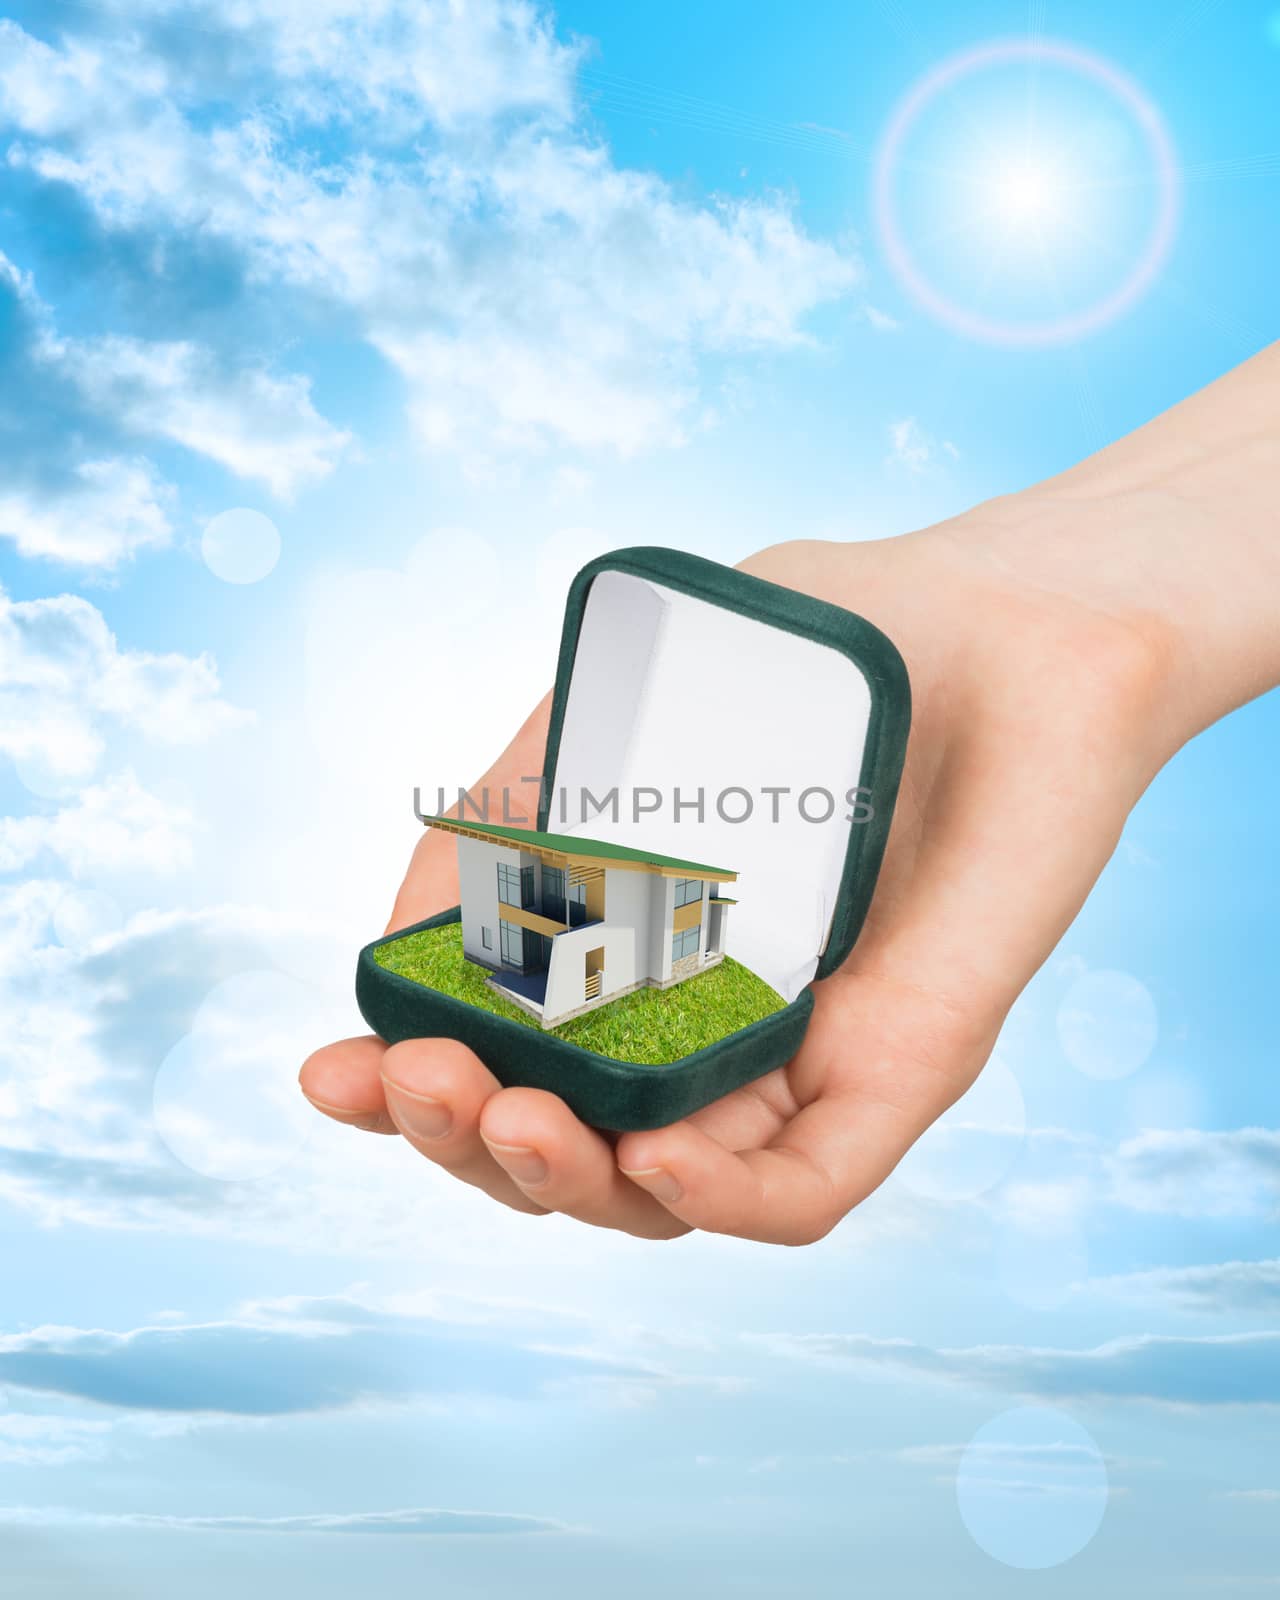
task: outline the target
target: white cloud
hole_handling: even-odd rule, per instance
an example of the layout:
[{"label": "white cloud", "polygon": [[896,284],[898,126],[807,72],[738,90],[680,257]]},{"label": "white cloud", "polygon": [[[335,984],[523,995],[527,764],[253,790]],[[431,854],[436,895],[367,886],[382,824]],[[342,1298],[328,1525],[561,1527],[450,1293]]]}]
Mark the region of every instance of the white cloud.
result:
[{"label": "white cloud", "polygon": [[559,42],[541,9],[522,0],[470,0],[464,5],[438,0],[239,0],[231,6],[213,5],[204,0],[172,6],[165,9],[196,11],[264,42],[282,79],[301,87],[297,103],[304,112],[316,84],[360,99],[364,108],[400,126],[418,126],[424,118],[445,126],[489,120],[521,110],[563,119],[572,109],[574,67],[582,51]]},{"label": "white cloud", "polygon": [[12,487],[0,492],[0,536],[11,538],[21,555],[55,559],[71,564],[111,568],[145,548],[165,546],[170,540],[172,493],[146,458],[116,458],[87,461],[74,468],[70,480],[50,488]]},{"label": "white cloud", "polygon": [[913,475],[923,475],[938,468],[942,459],[953,462],[960,459],[960,451],[951,440],[939,441],[923,429],[913,416],[889,423],[888,432],[890,448],[885,465],[903,470]]},{"label": "white cloud", "polygon": [[311,400],[309,379],[299,375],[275,376],[262,369],[225,370],[209,350],[188,341],[162,342],[108,335],[87,340],[49,338],[42,346],[43,357],[61,369],[96,408],[126,430],[173,441],[215,461],[239,477],[258,480],[282,498],[329,473],[351,438],[318,414]]},{"label": "white cloud", "polygon": [[[251,278],[339,305],[405,378],[411,414],[423,439],[483,465],[492,455],[565,443],[626,454],[682,440],[699,413],[698,360],[726,352],[795,346],[811,311],[849,292],[860,272],[848,253],[805,235],[781,197],[696,203],[651,174],[625,169],[570,119],[569,76],[576,53],[556,44],[538,13],[526,5],[489,3],[478,8],[411,7],[386,0],[367,17],[353,5],[326,5],[315,28],[310,9],[292,5],[208,11],[209,28],[260,37],[275,94],[286,84],[299,114],[340,124],[359,117],[361,154],[316,159],[252,109],[235,121],[218,108],[211,120],[159,92],[128,95],[92,129],[51,132],[15,116],[23,134],[8,159],[77,189],[110,227],[145,226],[223,241],[238,251]],[[417,108],[420,138],[388,149],[387,105]],[[253,76],[224,102],[254,106]]]},{"label": "white cloud", "polygon": [[1194,1129],[1146,1132],[1122,1143],[1108,1162],[1115,1200],[1120,1204],[1140,1212],[1193,1217],[1273,1217],[1280,1208],[1280,1130],[1247,1128],[1237,1130],[1209,1131]]},{"label": "white cloud", "polygon": [[245,720],[245,715],[222,699],[217,669],[211,657],[121,649],[100,611],[84,598],[70,594],[16,602],[0,591],[0,752],[70,781],[91,774],[104,749],[104,729],[111,727],[133,730],[162,743],[193,743]]},{"label": "white cloud", "polygon": [[1062,1221],[1086,1211],[1108,1207],[1150,1215],[1221,1219],[1269,1219],[1280,1213],[1280,1130],[1260,1128],[1205,1130],[1194,1128],[1146,1131],[1108,1149],[1094,1136],[1041,1127],[1030,1132],[1030,1153],[1013,1179],[993,1197],[993,1208],[1014,1218]]},{"label": "white cloud", "polygon": [[1108,1293],[1143,1304],[1162,1300],[1180,1308],[1213,1313],[1272,1313],[1280,1311],[1280,1259],[1253,1261],[1232,1261],[1174,1268],[1161,1268],[1091,1280],[1086,1287],[1092,1292]]},{"label": "white cloud", "polygon": [[0,1335],[0,1377],[14,1390],[111,1408],[118,1412],[193,1418],[249,1418],[315,1414],[380,1403],[391,1406],[483,1396],[522,1402],[571,1384],[683,1382],[647,1361],[547,1343],[544,1329],[531,1338],[525,1317],[513,1307],[503,1319],[452,1319],[430,1309],[338,1296],[259,1302],[223,1320],[137,1327],[123,1331],[48,1325]]},{"label": "white cloud", "polygon": [[[106,451],[90,459],[48,462],[38,440],[17,435],[11,449],[12,464],[0,493],[0,537],[11,539],[22,555],[111,570],[143,548],[165,546],[170,540],[173,493],[149,460]],[[22,396],[7,422],[13,426],[21,412],[42,419],[50,437],[76,439],[80,418],[61,427],[51,416],[58,399],[56,377],[52,383],[47,353],[54,338],[50,310],[38,296],[32,278],[0,250],[0,315],[12,310],[11,347],[7,355],[13,397]],[[0,24],[0,47],[6,42],[5,24]],[[0,96],[4,79],[0,68]]]},{"label": "white cloud", "polygon": [[[160,1199],[179,1211],[203,1193],[174,1162],[156,1134],[152,1106],[154,1078],[168,1051],[186,1034],[210,989],[235,974],[269,965],[274,940],[305,941],[304,933],[284,920],[236,908],[137,913],[118,928],[77,947],[63,947],[51,938],[59,886],[39,880],[0,891],[0,1032],[6,1039],[7,1092],[0,1104],[0,1186],[12,1200],[49,1191],[55,1216],[59,1191],[68,1188],[72,1211],[96,1189],[104,1220],[110,1212],[112,1186],[133,1197],[143,1214]],[[312,1024],[291,1039],[274,1041],[290,1071],[327,1031],[324,996],[318,994]],[[263,1019],[256,1013],[245,1018],[246,1028],[255,1029]],[[74,1168],[77,1162],[83,1191],[77,1195]]]},{"label": "white cloud", "polygon": [[341,95],[347,115],[374,114],[390,136],[424,126],[471,127],[521,112],[559,121],[573,112],[573,76],[584,47],[558,40],[547,12],[526,0],[293,0],[104,0],[103,10],[114,9],[134,22],[170,16],[202,31],[222,34],[243,63],[268,62],[277,78],[281,102],[294,116],[328,118],[334,112],[331,96]]},{"label": "white cloud", "polygon": [[193,819],[187,809],[170,805],[144,789],[131,771],[126,770],[84,790],[75,802],[49,814],[0,817],[0,873],[15,872],[46,854],[58,858],[77,879],[89,872],[169,872],[188,863],[191,855],[190,833]]},{"label": "white cloud", "polygon": [[47,138],[86,128],[138,97],[163,93],[168,83],[163,62],[138,50],[128,36],[116,40],[110,50],[71,36],[55,47],[31,35],[10,19],[0,19],[0,119],[38,136]]},{"label": "white cloud", "polygon": [[960,1349],[940,1349],[904,1340],[879,1339],[857,1334],[768,1335],[758,1340],[777,1353],[823,1365],[861,1369],[871,1376],[885,1372],[906,1378],[925,1377],[1037,1399],[1136,1400],[1179,1406],[1280,1405],[1280,1332],[1265,1332],[1197,1338],[1147,1334],[1115,1340],[1084,1350],[994,1344]]},{"label": "white cloud", "polygon": [[[725,202],[711,209],[682,203],[655,177],[615,169],[602,149],[529,138],[512,142],[493,165],[480,172],[449,162],[448,182],[465,184],[485,210],[490,242],[482,248],[463,218],[449,222],[446,245],[411,303],[378,293],[370,305],[371,339],[406,376],[413,417],[429,445],[456,445],[484,439],[494,448],[537,448],[552,441],[629,455],[686,437],[698,398],[697,353],[796,344],[805,314],[853,283],[853,269],[831,249],[804,238],[779,202]],[[433,326],[436,305],[447,313],[444,327]]]},{"label": "white cloud", "polygon": [[[40,298],[32,278],[0,251],[0,277],[20,308],[29,331],[29,356],[38,369],[70,384],[115,429],[174,442],[218,463],[239,477],[259,480],[283,498],[329,473],[350,442],[350,435],[329,423],[313,407],[310,379],[298,374],[275,375],[261,366],[233,366],[191,340],[161,341],[114,335],[74,338],[59,335],[50,307]],[[83,463],[68,481],[54,487],[15,489],[0,497],[0,533],[14,538],[22,552],[111,567],[143,545],[167,543],[171,532],[167,512],[173,496],[146,459],[112,459]]]},{"label": "white cloud", "polygon": [[900,330],[902,324],[890,314],[870,304],[866,304],[863,308],[863,315],[871,327],[878,332],[895,332]]},{"label": "white cloud", "polygon": [[574,1532],[569,1526],[547,1518],[516,1513],[428,1508],[326,1514],[322,1513],[277,1517],[253,1516],[187,1516],[150,1513],[94,1513],[62,1507],[0,1506],[0,1523],[19,1528],[67,1528],[120,1529],[168,1532],[289,1534],[293,1535],[352,1534],[433,1537],[462,1535],[472,1538]]},{"label": "white cloud", "polygon": [[[515,1215],[498,1211],[395,1141],[362,1139],[312,1113],[297,1090],[296,1074],[304,1056],[326,1040],[359,1032],[361,1021],[350,999],[351,930],[340,940],[298,920],[232,905],[185,912],[137,912],[120,927],[64,947],[52,935],[64,885],[43,879],[0,887],[0,1037],[4,1038],[5,1073],[0,1078],[0,1200],[46,1227],[73,1224],[97,1229],[152,1230],[307,1248],[321,1235],[332,1252],[484,1261],[525,1259],[529,1243]],[[284,962],[309,984],[313,1002],[288,1033],[274,1027],[266,1039],[262,1006],[221,1007],[222,1043],[233,1070],[245,1051],[255,1054],[264,1069],[263,1111],[274,1113],[277,1081],[285,1082],[310,1131],[308,1148],[288,1167],[265,1180],[224,1185],[177,1159],[158,1134],[153,1104],[157,1073],[174,1047],[190,1033],[203,1004],[228,980]],[[245,1073],[228,1074],[227,1093],[247,1119],[254,1110]],[[420,1226],[424,1204],[436,1220],[432,1230]]]},{"label": "white cloud", "polygon": [[1048,1464],[1068,1468],[1074,1466],[1091,1467],[1098,1459],[1097,1451],[1084,1444],[1065,1440],[1052,1443],[1029,1443],[1010,1440],[977,1440],[964,1443],[934,1444],[905,1447],[896,1452],[898,1458],[913,1464],[955,1470],[965,1458],[988,1468],[995,1466],[1011,1470]]},{"label": "white cloud", "polygon": [[109,1420],[19,1412],[0,1412],[0,1464],[24,1466],[60,1466],[79,1461],[100,1459],[105,1455],[113,1424]]}]

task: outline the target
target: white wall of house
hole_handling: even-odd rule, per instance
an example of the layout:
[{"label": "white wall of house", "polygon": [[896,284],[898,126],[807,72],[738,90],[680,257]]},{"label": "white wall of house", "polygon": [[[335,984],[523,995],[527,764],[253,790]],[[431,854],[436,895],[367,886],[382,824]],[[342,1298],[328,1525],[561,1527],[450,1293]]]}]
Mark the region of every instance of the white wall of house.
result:
[{"label": "white wall of house", "polygon": [[[588,950],[604,948],[601,1000],[658,975],[653,964],[662,948],[661,925],[654,936],[655,906],[661,916],[663,879],[654,874],[607,868],[604,887],[605,917],[602,923],[584,925],[552,938],[544,1012],[549,1019],[585,1004],[585,960]],[[668,973],[670,965],[669,938],[665,941]]]},{"label": "white wall of house", "polygon": [[651,884],[651,914],[649,931],[648,975],[658,983],[670,980],[672,961],[672,921],[674,913],[675,880],[656,874],[646,874]]},{"label": "white wall of house", "polygon": [[544,1003],[544,1018],[553,1019],[565,1013],[579,1009],[585,1004],[585,958],[588,951],[597,948],[602,942],[603,925],[578,927],[557,935],[552,939]]},{"label": "white wall of house", "polygon": [[605,964],[601,991],[604,996],[633,985],[647,976],[653,873],[606,868],[604,939],[595,941],[605,945]]},{"label": "white wall of house", "polygon": [[727,918],[731,908],[726,904],[709,899],[703,909],[707,917],[702,943],[703,953],[723,953]]},{"label": "white wall of house", "polygon": [[[464,954],[466,958],[491,967],[501,966],[497,866],[503,862],[516,869],[535,861],[533,856],[516,848],[458,835],[457,845]],[[482,940],[482,929],[488,929],[491,945],[486,949]]]}]

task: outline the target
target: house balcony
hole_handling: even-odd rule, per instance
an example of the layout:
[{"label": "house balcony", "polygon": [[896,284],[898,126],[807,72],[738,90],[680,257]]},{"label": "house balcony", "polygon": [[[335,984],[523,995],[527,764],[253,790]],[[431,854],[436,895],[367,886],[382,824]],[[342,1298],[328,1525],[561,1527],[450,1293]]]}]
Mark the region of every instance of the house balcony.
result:
[{"label": "house balcony", "polygon": [[499,901],[498,910],[502,919],[522,928],[551,937],[567,932],[598,925],[603,919],[598,918],[568,923],[562,920],[546,916],[530,909]]},{"label": "house balcony", "polygon": [[499,901],[498,910],[502,919],[524,929],[551,937],[568,930],[569,923],[548,917],[529,909]]}]

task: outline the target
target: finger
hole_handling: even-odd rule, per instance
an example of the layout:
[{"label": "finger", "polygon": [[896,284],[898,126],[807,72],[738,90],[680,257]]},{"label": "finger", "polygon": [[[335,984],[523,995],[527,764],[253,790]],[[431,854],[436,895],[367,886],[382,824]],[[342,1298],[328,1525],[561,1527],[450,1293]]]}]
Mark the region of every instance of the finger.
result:
[{"label": "finger", "polygon": [[688,1231],[686,1226],[619,1172],[611,1146],[599,1133],[583,1124],[557,1096],[546,1091],[510,1087],[487,1099],[480,1116],[480,1133],[493,1158],[526,1195],[548,1209],[562,1212],[584,1222],[649,1238],[671,1238]]},{"label": "finger", "polygon": [[654,1134],[625,1135],[617,1150],[617,1163],[628,1179],[658,1200],[671,1214],[689,1227],[771,1243],[794,1245],[814,1242],[834,1226],[840,1215],[828,1179],[797,1153],[776,1148],[734,1153],[686,1121]]},{"label": "finger", "polygon": [[761,1078],[742,1086],[690,1115],[688,1121],[730,1151],[766,1146],[801,1109],[785,1069],[778,1069]]},{"label": "finger", "polygon": [[[548,694],[538,703],[498,760],[468,792],[474,804],[483,805],[486,791],[491,805],[501,808],[501,815],[527,816],[528,826],[534,826],[538,792],[536,779],[542,770],[551,698]],[[456,903],[459,897],[456,861],[456,840],[454,835],[428,831],[415,848],[396,899],[387,930],[393,932],[421,921]]]},{"label": "finger", "polygon": [[497,1080],[471,1051],[458,1041],[447,1039],[412,1039],[388,1048],[380,1066],[385,1105],[399,1131],[422,1155],[451,1174],[514,1209],[530,1213],[542,1213],[546,1207],[527,1197],[489,1153],[479,1133],[480,1114],[485,1104],[500,1088]]},{"label": "finger", "polygon": [[394,1134],[399,1132],[386,1107],[379,1068],[387,1046],[376,1036],[363,1036],[339,1041],[314,1052],[304,1063],[299,1076],[301,1090],[312,1105],[333,1120],[371,1132]]},{"label": "finger", "polygon": [[389,935],[419,923],[457,903],[460,898],[454,836],[428,829],[415,845],[406,874],[398,890],[385,933]]}]

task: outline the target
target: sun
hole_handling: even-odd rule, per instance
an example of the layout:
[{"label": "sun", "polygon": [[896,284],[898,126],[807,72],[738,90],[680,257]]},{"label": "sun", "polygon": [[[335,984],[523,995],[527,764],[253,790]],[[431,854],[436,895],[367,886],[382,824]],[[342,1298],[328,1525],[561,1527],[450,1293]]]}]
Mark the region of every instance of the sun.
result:
[{"label": "sun", "polygon": [[1069,43],[1042,39],[1004,39],[978,44],[940,62],[908,89],[888,118],[875,159],[872,183],[876,227],[886,259],[910,295],[936,319],[968,337],[1013,347],[1070,343],[1107,325],[1134,305],[1155,280],[1168,255],[1177,221],[1180,184],[1174,148],[1160,111],[1138,84],[1107,59]]},{"label": "sun", "polygon": [[1048,159],[1037,156],[1025,156],[995,167],[987,177],[984,187],[984,198],[989,212],[998,222],[1011,229],[1039,229],[1063,221],[1067,206],[1067,190],[1061,174]]}]

